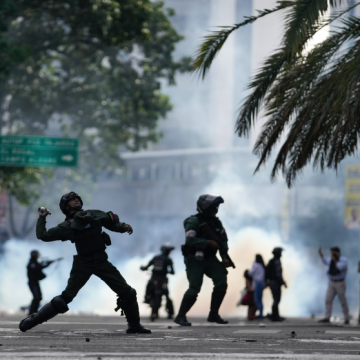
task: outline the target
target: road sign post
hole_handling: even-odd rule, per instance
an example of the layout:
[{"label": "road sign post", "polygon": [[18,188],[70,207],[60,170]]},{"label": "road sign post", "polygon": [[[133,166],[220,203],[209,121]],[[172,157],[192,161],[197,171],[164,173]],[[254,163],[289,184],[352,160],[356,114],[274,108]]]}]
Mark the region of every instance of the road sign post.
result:
[{"label": "road sign post", "polygon": [[17,166],[40,167],[73,167],[77,166],[78,160],[78,139],[70,138],[58,138],[34,136],[0,136],[0,166]]}]

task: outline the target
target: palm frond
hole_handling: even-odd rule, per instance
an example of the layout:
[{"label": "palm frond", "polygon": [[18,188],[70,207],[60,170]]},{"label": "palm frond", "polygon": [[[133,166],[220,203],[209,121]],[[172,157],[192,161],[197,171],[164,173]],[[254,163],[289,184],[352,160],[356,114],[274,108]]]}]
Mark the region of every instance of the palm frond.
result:
[{"label": "palm frond", "polygon": [[[351,38],[355,30],[353,26],[347,26],[342,32],[338,33],[324,41],[321,45],[314,48],[305,58],[301,57],[292,61],[283,71],[281,75],[277,78],[276,83],[268,92],[266,99],[267,115],[271,117],[265,124],[261,133],[258,138],[254,148],[254,153],[261,156],[255,172],[264,164],[271,154],[271,152],[280,139],[285,127],[297,114],[300,110],[307,93],[312,87],[325,68],[330,63],[334,55],[347,40]],[[351,25],[357,26],[356,23]],[[340,61],[344,61],[343,57]]]},{"label": "palm frond", "polygon": [[201,77],[204,78],[208,71],[214,59],[231,33],[243,26],[250,24],[260,18],[275,12],[285,9],[294,5],[294,1],[280,1],[278,6],[272,9],[266,9],[258,11],[258,16],[245,17],[246,20],[240,23],[236,24],[232,26],[219,26],[223,30],[215,31],[211,31],[210,35],[204,37],[204,41],[200,45],[196,53],[196,58],[194,62],[193,69],[194,72],[198,72]]},{"label": "palm frond", "polygon": [[318,24],[321,17],[325,14],[328,9],[328,0],[299,0],[294,2],[294,5],[288,13],[286,17],[285,32],[283,39],[283,44],[289,52],[291,56],[293,56],[303,50],[303,45],[307,42],[314,32],[314,26]]},{"label": "palm frond", "polygon": [[[286,178],[288,185],[291,186],[299,172],[312,160],[314,167],[319,166],[322,170],[326,167],[337,169],[338,164],[343,160],[345,156],[354,154],[357,148],[357,141],[360,134],[360,75],[358,71],[360,64],[360,41],[357,41],[344,55],[338,58],[333,66],[325,75],[321,75],[318,81],[305,93],[301,109],[294,120],[289,133],[276,158],[271,177],[275,177],[278,171],[282,171]],[[360,23],[357,30],[360,35]]]},{"label": "palm frond", "polygon": [[[301,57],[304,46],[313,35],[324,27],[341,18],[344,14],[360,4],[358,3],[344,10],[334,12],[332,15],[325,19],[323,19],[314,25],[309,26],[307,36],[298,36],[299,43],[297,45],[298,53],[293,54],[290,47],[283,41],[283,47],[277,52],[266,59],[263,66],[248,86],[249,89],[254,89],[252,93],[247,97],[240,109],[240,112],[237,119],[235,131],[240,136],[247,136],[251,127],[253,124],[266,94],[275,80],[283,69],[286,64],[291,64],[294,59]],[[321,0],[299,0],[293,3],[305,3],[310,6],[306,9],[310,12],[313,12],[309,2],[313,1],[316,2]],[[305,16],[303,11],[302,15]]]}]

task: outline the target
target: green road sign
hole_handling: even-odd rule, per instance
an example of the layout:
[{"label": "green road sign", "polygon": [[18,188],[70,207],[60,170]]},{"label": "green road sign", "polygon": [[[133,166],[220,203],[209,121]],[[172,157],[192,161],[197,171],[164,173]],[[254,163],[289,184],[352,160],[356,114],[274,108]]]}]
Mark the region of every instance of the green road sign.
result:
[{"label": "green road sign", "polygon": [[32,136],[0,136],[0,166],[12,166],[49,167],[60,166],[73,167],[77,166],[78,158],[78,140],[71,138],[55,138]]}]

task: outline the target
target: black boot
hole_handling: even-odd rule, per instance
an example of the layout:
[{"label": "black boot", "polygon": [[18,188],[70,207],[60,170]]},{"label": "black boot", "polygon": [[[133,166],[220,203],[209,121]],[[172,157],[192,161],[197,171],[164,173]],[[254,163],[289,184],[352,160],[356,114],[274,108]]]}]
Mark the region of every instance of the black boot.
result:
[{"label": "black boot", "polygon": [[208,317],[206,321],[220,324],[228,324],[228,321],[225,320],[221,318],[219,314],[213,314],[214,313],[210,312]]},{"label": "black boot", "polygon": [[210,322],[214,322],[220,324],[226,324],[229,322],[227,321],[222,319],[218,313],[220,307],[225,296],[226,292],[227,291],[213,291],[212,296],[210,308],[210,312],[207,321]]},{"label": "black boot", "polygon": [[38,310],[40,303],[41,299],[37,298],[34,298],[31,303],[29,311],[29,315],[33,314],[37,312],[38,312]]},{"label": "black boot", "polygon": [[124,311],[128,324],[128,328],[126,331],[127,334],[133,334],[137,333],[146,334],[151,334],[151,330],[145,328],[140,324],[140,320],[139,311],[135,289],[130,289],[134,291],[130,292],[129,293],[127,301],[122,302],[119,297],[118,302],[118,306]]},{"label": "black boot", "polygon": [[19,329],[23,332],[25,332],[30,329],[49,320],[54,317],[59,313],[53,306],[50,302],[42,307],[39,311],[39,312],[32,314],[21,321],[19,325]]},{"label": "black boot", "polygon": [[166,305],[166,309],[168,313],[168,319],[172,319],[174,314],[174,309],[172,300],[168,297],[167,298]]},{"label": "black boot", "polygon": [[191,323],[187,321],[186,314],[189,311],[196,301],[197,297],[195,296],[184,296],[178,314],[174,320],[174,322],[182,326],[191,326]]}]

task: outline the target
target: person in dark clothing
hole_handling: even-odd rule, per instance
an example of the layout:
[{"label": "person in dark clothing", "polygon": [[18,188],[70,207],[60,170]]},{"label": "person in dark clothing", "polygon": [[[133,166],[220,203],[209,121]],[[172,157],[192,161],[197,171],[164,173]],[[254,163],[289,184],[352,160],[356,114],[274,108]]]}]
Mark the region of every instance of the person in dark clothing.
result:
[{"label": "person in dark clothing", "polygon": [[48,242],[59,240],[64,241],[69,240],[74,243],[77,251],[74,260],[67,286],[61,294],[53,298],[50,303],[43,306],[38,312],[27,317],[20,322],[19,329],[24,332],[51,319],[60,313],[63,314],[69,310],[68,305],[75,297],[79,291],[93,275],[99,276],[118,296],[116,312],[121,308],[127,319],[128,327],[125,333],[132,334],[136,333],[147,334],[152,332],[140,325],[140,318],[136,292],[125,280],[120,273],[107,259],[106,246],[111,245],[111,240],[108,234],[102,231],[102,227],[115,232],[133,234],[133,229],[129,224],[121,223],[118,216],[111,211],[105,212],[98,210],[82,210],[83,202],[80,196],[74,192],[70,192],[61,197],[59,207],[66,216],[65,221],[47,231],[46,226],[46,217],[49,213],[47,209],[39,208],[39,217],[36,228],[36,236],[43,241]]},{"label": "person in dark clothing", "polygon": [[30,255],[31,255],[27,268],[28,284],[31,292],[33,296],[33,299],[31,303],[29,311],[29,315],[37,312],[42,299],[42,295],[40,286],[39,281],[43,280],[47,276],[41,271],[55,261],[50,261],[38,262],[38,258],[40,257],[40,253],[36,250],[32,250]]},{"label": "person in dark clothing", "polygon": [[256,318],[257,305],[256,305],[254,297],[253,278],[249,273],[249,269],[244,272],[244,276],[246,283],[247,297],[246,302],[248,306],[248,311],[247,316],[248,320],[255,320]]},{"label": "person in dark clothing", "polygon": [[281,300],[281,285],[287,287],[282,275],[282,268],[280,259],[282,254],[283,249],[277,246],[272,252],[274,256],[269,262],[266,268],[266,279],[269,285],[273,298],[272,313],[270,317],[271,321],[282,321],[286,319],[279,315],[279,304]]},{"label": "person in dark clothing", "polygon": [[[183,297],[178,314],[173,321],[182,326],[191,326],[186,317],[187,313],[195,303],[202,286],[204,275],[212,279],[214,286],[211,298],[210,311],[207,320],[209,322],[221,324],[227,324],[228,322],[220,317],[219,310],[225,296],[227,289],[227,276],[228,272],[226,268],[231,266],[228,254],[228,240],[226,232],[221,222],[217,216],[219,205],[224,202],[223,197],[215,195],[205,194],[200,196],[197,202],[197,206],[198,214],[188,217],[184,222],[186,241],[182,248],[189,286]],[[210,228],[219,241],[210,240],[208,234],[204,229],[204,225]],[[220,262],[216,255],[219,250],[222,261]]]},{"label": "person in dark clothing", "polygon": [[175,274],[172,260],[169,256],[170,252],[175,248],[168,243],[166,243],[161,248],[161,254],[156,256],[145,266],[140,267],[141,271],[145,271],[152,266],[152,276],[147,285],[145,297],[145,303],[149,303],[152,309],[151,321],[154,321],[158,316],[158,311],[161,305],[162,296],[166,296],[166,309],[168,313],[168,319],[172,319],[174,312],[173,303],[169,296],[168,283],[167,274]]}]

